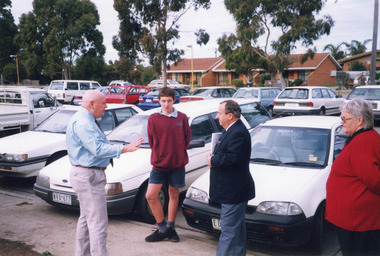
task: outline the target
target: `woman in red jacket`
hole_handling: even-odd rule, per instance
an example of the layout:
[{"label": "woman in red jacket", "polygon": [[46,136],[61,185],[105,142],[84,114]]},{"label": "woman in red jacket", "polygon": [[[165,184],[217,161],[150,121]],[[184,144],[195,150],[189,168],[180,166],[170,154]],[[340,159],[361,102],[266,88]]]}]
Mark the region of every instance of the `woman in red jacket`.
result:
[{"label": "woman in red jacket", "polygon": [[373,129],[374,125],[372,109],[370,104],[366,101],[360,99],[356,99],[344,103],[340,108],[343,130],[349,137],[345,145],[339,155],[334,162],[326,186],[327,191],[326,200],[326,219],[337,227],[337,233],[343,256],[350,255],[380,255],[380,136],[378,132]]}]

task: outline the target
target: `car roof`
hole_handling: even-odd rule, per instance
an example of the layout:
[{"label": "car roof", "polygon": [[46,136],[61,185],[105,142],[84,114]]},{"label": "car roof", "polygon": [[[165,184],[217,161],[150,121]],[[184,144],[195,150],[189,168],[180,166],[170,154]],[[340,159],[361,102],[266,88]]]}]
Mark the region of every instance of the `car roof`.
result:
[{"label": "car roof", "polygon": [[236,89],[230,86],[207,86],[205,87],[200,87],[196,89],[218,89],[225,88],[229,88]]},{"label": "car roof", "polygon": [[[259,102],[258,99],[250,98],[251,99],[235,98],[216,98],[218,99],[213,99],[198,101],[194,101],[175,104],[174,107],[177,110],[184,113],[190,117],[199,115],[200,114],[204,113],[217,112],[220,102],[230,99],[231,99],[235,101],[240,105],[245,103],[258,102]],[[148,110],[144,112],[139,114],[140,115],[149,115],[153,113],[156,113],[160,108],[156,108],[154,109]]]},{"label": "car roof", "polygon": [[[105,109],[113,109],[124,108],[128,106],[135,107],[137,107],[131,104],[123,104],[111,103],[107,103],[107,108]],[[60,109],[71,110],[77,110],[82,107],[81,106],[73,105],[62,105]]]},{"label": "car roof", "polygon": [[37,92],[46,93],[46,91],[42,89],[35,87],[22,86],[18,86],[10,85],[12,86],[5,85],[7,86],[0,86],[1,91],[2,90],[6,90],[10,89],[11,90],[15,90],[15,89],[19,91],[25,92],[28,91],[32,91]]},{"label": "car roof", "polygon": [[330,129],[335,125],[341,122],[341,121],[340,117],[336,116],[308,116],[303,115],[301,116],[292,116],[277,118],[270,120],[263,124],[260,125],[265,126],[279,126],[294,127],[315,128]]},{"label": "car roof", "polygon": [[322,86],[298,86],[294,87],[287,87],[284,89],[308,89],[319,88],[330,89],[330,88]]},{"label": "car roof", "polygon": [[370,88],[373,89],[371,88],[379,89],[380,87],[380,85],[367,85],[363,86],[358,86],[353,89],[361,89]]}]

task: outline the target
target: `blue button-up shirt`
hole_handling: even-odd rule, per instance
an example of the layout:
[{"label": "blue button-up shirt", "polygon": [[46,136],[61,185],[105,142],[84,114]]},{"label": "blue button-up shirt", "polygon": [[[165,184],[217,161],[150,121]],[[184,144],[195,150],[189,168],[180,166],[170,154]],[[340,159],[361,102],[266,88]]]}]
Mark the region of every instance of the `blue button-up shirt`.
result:
[{"label": "blue button-up shirt", "polygon": [[78,165],[88,167],[94,166],[101,167],[107,167],[111,158],[119,158],[123,148],[123,145],[110,145],[104,134],[97,125],[94,116],[86,109],[82,108],[76,112],[71,119],[68,125],[66,133],[66,142],[69,158],[72,165]]}]

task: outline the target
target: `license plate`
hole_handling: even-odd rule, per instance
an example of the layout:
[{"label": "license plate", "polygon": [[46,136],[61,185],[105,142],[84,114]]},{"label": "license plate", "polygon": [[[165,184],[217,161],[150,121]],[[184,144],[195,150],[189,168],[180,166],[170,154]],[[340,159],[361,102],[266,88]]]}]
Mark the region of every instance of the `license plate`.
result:
[{"label": "license plate", "polygon": [[220,219],[218,219],[212,218],[212,222],[213,228],[217,230],[221,230],[221,223]]},{"label": "license plate", "polygon": [[146,99],[146,102],[152,102],[152,100],[150,99]]},{"label": "license plate", "polygon": [[71,197],[70,195],[66,195],[57,193],[53,193],[52,196],[53,202],[55,202],[63,204],[70,205],[72,204]]},{"label": "license plate", "polygon": [[298,104],[296,103],[286,103],[285,106],[290,107],[298,107]]}]

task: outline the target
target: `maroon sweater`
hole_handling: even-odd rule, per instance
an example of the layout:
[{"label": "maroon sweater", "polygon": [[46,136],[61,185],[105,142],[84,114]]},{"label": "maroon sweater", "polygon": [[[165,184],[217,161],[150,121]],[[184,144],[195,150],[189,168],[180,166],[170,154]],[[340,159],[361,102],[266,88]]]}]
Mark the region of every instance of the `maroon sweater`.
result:
[{"label": "maroon sweater", "polygon": [[152,150],[151,157],[151,163],[154,169],[166,171],[171,171],[181,169],[183,170],[188,161],[187,149],[189,145],[191,136],[191,132],[188,121],[188,118],[185,114],[178,111],[178,117],[170,117],[157,113],[151,114],[148,120],[148,134],[149,144]]},{"label": "maroon sweater", "polygon": [[346,144],[334,162],[326,186],[327,191],[326,200],[326,219],[341,228],[351,231],[359,231],[380,230],[380,136],[376,130],[371,130],[360,133],[353,137],[351,141]]}]

